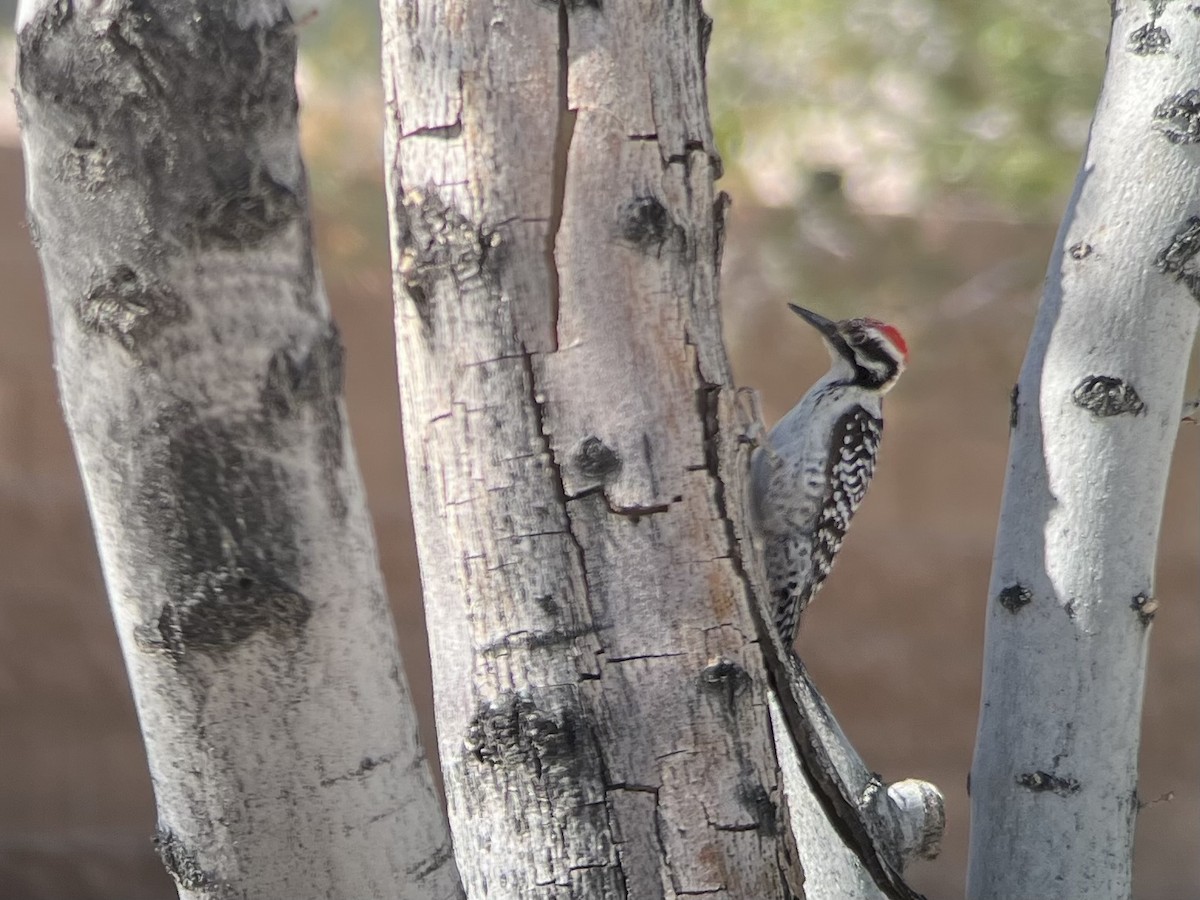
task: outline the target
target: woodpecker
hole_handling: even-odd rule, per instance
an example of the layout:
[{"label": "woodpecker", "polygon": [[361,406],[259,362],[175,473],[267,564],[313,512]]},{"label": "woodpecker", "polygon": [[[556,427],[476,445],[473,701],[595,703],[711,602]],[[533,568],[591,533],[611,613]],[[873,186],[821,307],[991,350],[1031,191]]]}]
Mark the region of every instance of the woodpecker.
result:
[{"label": "woodpecker", "polygon": [[854,318],[836,322],[791,303],[790,309],[820,332],[830,352],[832,367],[772,429],[752,460],[752,492],[755,517],[764,545],[766,572],[774,603],[776,625],[786,646],[793,642],[798,619],[828,574],[853,515],[862,500],[874,470],[882,429],[882,398],[895,384],[907,364],[907,346],[898,328],[871,318]]}]

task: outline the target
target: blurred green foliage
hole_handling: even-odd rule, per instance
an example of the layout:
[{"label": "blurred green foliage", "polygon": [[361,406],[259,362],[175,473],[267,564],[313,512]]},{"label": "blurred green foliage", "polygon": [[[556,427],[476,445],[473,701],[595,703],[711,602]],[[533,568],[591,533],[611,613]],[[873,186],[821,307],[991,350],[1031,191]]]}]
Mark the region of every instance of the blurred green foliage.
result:
[{"label": "blurred green foliage", "polygon": [[381,31],[379,8],[376,0],[310,0],[312,12],[297,10],[296,15],[300,22],[301,53],[317,78],[329,89],[353,87],[365,73],[374,77],[379,68]]},{"label": "blurred green foliage", "polygon": [[1025,220],[1056,215],[1077,168],[1103,70],[1110,9],[1106,2],[1042,4],[1039,0],[754,0],[712,0],[706,6],[716,22],[709,57],[709,93],[718,140],[733,173],[741,172],[762,201],[773,204],[797,201],[815,173],[834,172],[842,176],[846,194],[856,207],[881,212],[912,213],[952,198],[974,204],[983,203]]},{"label": "blurred green foliage", "polygon": [[310,7],[293,7],[300,37],[298,81],[303,111],[300,121],[302,143],[317,213],[317,225],[327,274],[372,272],[386,255],[386,210],[380,186],[383,178],[383,94],[380,76],[381,32],[378,3],[373,0],[310,0]]},{"label": "blurred green foliage", "polygon": [[[1104,0],[1048,5],[1031,0],[707,0],[715,24],[708,62],[711,110],[731,189],[744,201],[776,206],[846,205],[846,212],[921,215],[946,211],[1028,221],[1056,219],[1076,173],[1102,74],[1110,8]],[[307,78],[305,141],[318,194],[342,216],[368,201],[364,177],[377,186],[380,163],[379,18],[374,0],[319,1],[319,13],[298,16],[302,24],[302,87]]]}]

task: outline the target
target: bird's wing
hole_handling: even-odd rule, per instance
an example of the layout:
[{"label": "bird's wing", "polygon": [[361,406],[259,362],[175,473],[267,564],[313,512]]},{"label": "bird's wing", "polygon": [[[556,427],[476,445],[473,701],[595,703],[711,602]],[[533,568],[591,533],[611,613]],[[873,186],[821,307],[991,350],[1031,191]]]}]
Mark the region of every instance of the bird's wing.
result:
[{"label": "bird's wing", "polygon": [[826,493],[821,514],[814,533],[813,562],[817,585],[823,580],[847,530],[852,516],[862,500],[874,471],[876,457],[882,432],[882,421],[859,405],[845,412],[833,428],[833,441],[827,463]]}]

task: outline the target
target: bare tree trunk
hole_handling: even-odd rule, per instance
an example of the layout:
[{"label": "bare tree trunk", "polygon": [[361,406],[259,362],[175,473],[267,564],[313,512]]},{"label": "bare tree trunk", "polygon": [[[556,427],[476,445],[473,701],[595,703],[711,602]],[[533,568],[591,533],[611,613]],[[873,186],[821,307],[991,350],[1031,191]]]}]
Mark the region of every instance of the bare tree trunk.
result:
[{"label": "bare tree trunk", "polygon": [[458,0],[426,6],[410,1],[384,4],[389,165],[401,386],[409,467],[429,624],[442,758],[458,861],[468,895],[498,897],[674,897],[690,894],[764,898],[802,896],[802,876],[787,829],[747,591],[717,477],[717,418],[731,408],[730,378],[719,337],[715,277],[723,207],[712,190],[717,168],[699,71],[709,23],[695,3],[544,4]]},{"label": "bare tree trunk", "polygon": [[32,230],[39,247],[51,306],[60,389],[92,512],[108,589],[144,733],[159,810],[158,847],[184,898],[460,897],[445,826],[420,749],[341,399],[341,350],[312,253],[304,172],[297,145],[293,29],[281,5],[267,2],[114,2],[90,5],[30,0],[21,9],[19,78]]},{"label": "bare tree trunk", "polygon": [[1136,770],[1147,636],[1154,613],[1153,568],[1168,467],[1180,417],[1184,378],[1197,324],[1200,176],[1196,155],[1200,132],[1200,21],[1186,4],[1115,2],[1108,67],[1083,167],[1051,260],[1042,306],[1014,398],[1011,453],[990,592],[982,710],[971,782],[973,826],[968,894],[974,900],[1041,896],[1123,898],[1131,892],[1131,852],[1137,808]]},{"label": "bare tree trunk", "polygon": [[[872,844],[858,801],[838,793],[841,770],[807,778],[795,764],[781,774],[767,708],[770,685],[756,626],[743,520],[747,455],[719,330],[716,288],[725,201],[712,187],[719,171],[704,98],[703,61],[710,24],[696,3],[664,4],[641,0],[532,4],[507,0],[384,3],[385,80],[399,362],[409,469],[430,633],[442,761],[459,866],[470,897],[675,897],[699,893],[736,897],[836,896],[837,879],[862,886],[862,897],[909,896]],[[782,777],[827,821],[825,830],[792,836]],[[803,860],[819,857],[820,880],[802,885]],[[860,828],[851,836],[831,821],[844,811]],[[786,732],[779,752],[796,753]]]}]

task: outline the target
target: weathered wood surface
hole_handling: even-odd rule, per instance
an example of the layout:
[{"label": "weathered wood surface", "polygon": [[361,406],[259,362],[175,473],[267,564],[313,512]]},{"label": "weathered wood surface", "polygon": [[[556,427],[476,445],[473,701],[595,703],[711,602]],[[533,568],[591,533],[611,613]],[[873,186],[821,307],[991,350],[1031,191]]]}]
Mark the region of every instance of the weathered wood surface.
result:
[{"label": "weathered wood surface", "polygon": [[441,752],[458,861],[470,897],[803,897],[801,871],[789,835],[765,701],[766,681],[717,473],[716,414],[733,396],[715,307],[716,273],[724,203],[712,187],[718,168],[701,87],[707,21],[696,3],[410,2],[385,3],[385,75],[400,374],[407,450],[431,641]]},{"label": "weathered wood surface", "polygon": [[297,146],[294,29],[280,4],[267,2],[31,2],[20,10],[19,75],[31,227],[44,266],[63,404],[86,487],[109,594],[146,742],[159,813],[158,848],[183,897],[297,900],[332,897],[451,898],[461,896],[448,845],[448,833],[417,738],[341,397],[342,353],[312,253],[304,171]]},{"label": "weathered wood surface", "polygon": [[1085,159],[1050,262],[1042,305],[1014,397],[1010,458],[989,597],[982,711],[971,781],[972,833],[968,896],[975,900],[1056,895],[1104,900],[1130,897],[1139,733],[1148,634],[1154,613],[1154,561],[1169,462],[1180,419],[1184,380],[1198,320],[1200,227],[1200,20],[1186,3],[1115,2],[1106,74]]},{"label": "weathered wood surface", "polygon": [[[695,2],[542,3],[397,0],[384,6],[389,178],[400,373],[409,469],[431,640],[442,760],[460,869],[470,897],[748,897],[833,896],[831,884],[804,883],[800,857],[830,855],[820,870],[879,891],[870,873],[900,882],[874,849],[856,797],[841,810],[859,823],[855,837],[840,827],[792,838],[777,753],[795,754],[790,737],[772,732],[766,705],[770,686],[752,610],[743,494],[749,454],[720,334],[716,291],[726,198],[713,190],[719,168],[704,103],[703,61],[710,23]],[[830,816],[826,800],[806,797]],[[837,792],[830,775],[819,789]]]}]

